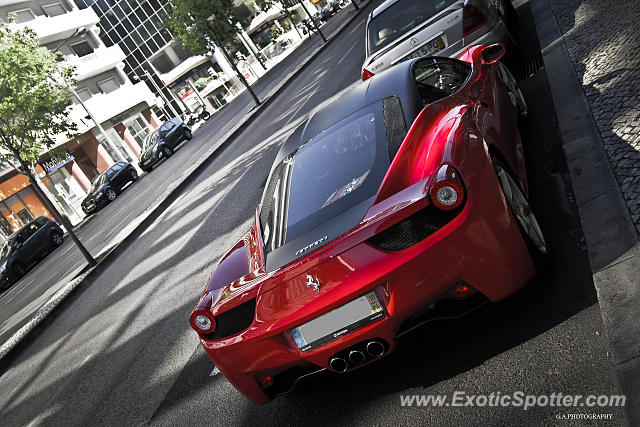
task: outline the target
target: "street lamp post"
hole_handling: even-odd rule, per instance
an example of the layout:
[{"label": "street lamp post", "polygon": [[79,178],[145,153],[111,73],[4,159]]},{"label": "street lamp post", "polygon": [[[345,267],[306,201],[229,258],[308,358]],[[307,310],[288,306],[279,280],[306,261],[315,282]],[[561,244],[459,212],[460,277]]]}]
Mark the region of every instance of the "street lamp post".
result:
[{"label": "street lamp post", "polygon": [[[83,108],[103,137],[105,141],[115,153],[119,160],[125,162],[127,161],[119,150],[111,140],[102,127],[84,103],[80,97],[64,78],[61,79],[67,86]],[[74,33],[61,42],[56,48],[52,50],[53,53],[58,52],[61,47],[72,38],[79,35],[82,37],[89,31],[85,27],[76,29]]]},{"label": "street lamp post", "polygon": [[[41,185],[41,181],[38,176],[37,171],[32,172],[29,166],[21,158],[18,153],[13,153],[16,158],[20,163],[28,177],[38,197],[46,208],[65,229],[87,262],[88,266],[95,266],[97,263],[89,251],[82,243],[76,235],[70,222],[66,216],[61,214],[59,210],[50,199]],[[57,52],[68,40],[75,36],[80,34],[84,35],[87,31],[85,27],[76,30],[72,35],[68,37],[59,45],[53,51],[53,53]],[[63,77],[64,84],[70,88],[77,98],[77,95]]]},{"label": "street lamp post", "polygon": [[283,9],[289,20],[291,24],[297,33],[301,41],[303,39],[302,35],[296,25],[286,3],[281,3],[284,9]]},{"label": "street lamp post", "polygon": [[84,103],[81,98],[74,89],[70,88],[72,93],[78,101],[93,122],[96,127],[105,140],[105,141],[116,154],[118,161],[127,162],[127,161],[122,154],[118,148],[109,137],[104,130],[101,125],[96,119],[91,112]]},{"label": "street lamp post", "polygon": [[[166,97],[166,96],[158,86],[153,78],[149,72],[142,66],[140,67],[151,83],[161,98],[171,111],[172,114],[174,114],[174,117],[179,117],[180,115],[175,109],[171,103]],[[134,75],[134,80],[136,77],[141,80],[137,75]],[[164,112],[166,114],[165,108],[161,108]]]},{"label": "street lamp post", "polygon": [[327,42],[327,40],[325,36],[315,20],[308,10],[304,3],[304,1],[300,1],[300,4],[303,8],[305,12],[313,24],[316,30],[320,35],[323,40],[323,42]]},{"label": "street lamp post", "polygon": [[[176,94],[174,92],[171,87],[168,87],[168,91],[171,95],[175,101],[177,105],[181,105],[183,106],[185,111],[189,110],[188,109],[188,108],[182,100],[178,98]],[[149,67],[153,70],[155,69],[148,59],[145,59],[145,61]],[[146,71],[142,65],[143,70],[149,75],[150,74]],[[180,113],[179,115],[178,113],[177,117],[181,117]]]},{"label": "street lamp post", "polygon": [[243,84],[253,99],[257,106],[262,105],[259,99],[251,87],[246,80],[244,76],[240,72],[237,67],[235,63],[218,37],[214,29],[211,25],[211,21],[214,17],[210,17],[207,23],[208,28],[214,40],[215,45],[221,50],[226,59],[233,69],[236,74],[240,79]]},{"label": "street lamp post", "polygon": [[84,27],[80,28],[77,28],[75,32],[60,43],[56,48],[52,50],[52,52],[56,52],[67,42],[72,38],[76,36],[84,37],[86,34],[88,30]]},{"label": "street lamp post", "polygon": [[260,56],[260,52],[256,52],[253,48],[251,40],[247,40],[244,35],[244,30],[239,23],[236,27],[238,30],[237,34],[241,41],[249,52],[251,54],[255,57],[257,61],[266,72],[267,68]]}]

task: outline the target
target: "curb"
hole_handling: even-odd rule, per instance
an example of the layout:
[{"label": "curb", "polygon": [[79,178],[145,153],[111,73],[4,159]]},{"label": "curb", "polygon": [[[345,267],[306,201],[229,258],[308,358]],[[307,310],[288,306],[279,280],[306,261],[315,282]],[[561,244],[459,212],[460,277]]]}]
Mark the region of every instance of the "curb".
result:
[{"label": "curb", "polygon": [[[31,319],[16,332],[5,342],[0,345],[0,361],[4,358],[21,342],[67,298],[76,289],[80,287],[106,269],[113,260],[128,247],[131,242],[157,219],[180,194],[183,190],[195,180],[217,156],[220,151],[225,149],[228,145],[252,123],[253,119],[260,115],[277,97],[278,93],[284,89],[320,54],[324,51],[327,47],[369,4],[371,0],[359,3],[359,9],[336,29],[333,34],[327,37],[327,41],[310,54],[306,59],[284,78],[281,83],[264,96],[260,105],[254,108],[238,123],[223,136],[216,145],[205,152],[202,156],[202,160],[183,171],[182,175],[184,179],[170,186],[139,216],[137,221],[131,223],[113,238],[96,258],[101,258],[96,266],[84,272],[60,288],[47,303],[37,310]],[[75,228],[81,227],[82,223]]]},{"label": "curb", "polygon": [[629,425],[640,425],[640,378],[637,374],[640,370],[640,323],[631,316],[639,311],[640,303],[640,245],[636,230],[604,149],[603,141],[582,87],[574,68],[562,35],[548,0],[531,0],[530,2],[558,120],[558,124],[569,169],[590,261],[593,280],[620,390],[627,398],[625,411]]}]

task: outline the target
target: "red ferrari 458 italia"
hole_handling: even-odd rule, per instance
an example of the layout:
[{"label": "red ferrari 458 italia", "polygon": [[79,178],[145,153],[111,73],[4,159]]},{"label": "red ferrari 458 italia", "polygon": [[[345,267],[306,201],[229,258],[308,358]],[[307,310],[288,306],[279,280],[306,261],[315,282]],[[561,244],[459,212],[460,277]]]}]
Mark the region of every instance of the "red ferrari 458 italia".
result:
[{"label": "red ferrari 458 italia", "polygon": [[535,275],[537,263],[546,260],[547,244],[529,204],[522,144],[517,125],[519,114],[526,114],[526,105],[514,78],[499,60],[505,54],[503,45],[473,46],[458,59],[429,57],[406,61],[355,86],[315,113],[291,134],[278,152],[251,228],[219,261],[189,321],[215,365],[235,387],[255,403],[262,404],[291,390],[299,379],[323,370],[346,372],[371,363],[393,351],[398,337],[428,322],[460,316],[489,301],[498,301],[516,292]]}]

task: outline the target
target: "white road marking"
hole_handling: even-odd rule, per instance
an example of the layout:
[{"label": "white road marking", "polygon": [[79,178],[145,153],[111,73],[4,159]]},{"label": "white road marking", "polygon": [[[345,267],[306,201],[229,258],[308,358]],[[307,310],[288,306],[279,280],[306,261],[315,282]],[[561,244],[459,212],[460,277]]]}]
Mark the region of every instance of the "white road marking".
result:
[{"label": "white road marking", "polygon": [[292,121],[298,119],[297,115],[300,110],[301,110],[303,106],[305,106],[309,98],[315,94],[319,89],[317,86],[312,92],[307,95],[306,99],[302,100],[298,103],[301,104],[290,114],[289,115],[289,119],[285,122],[285,126],[289,124]]},{"label": "white road marking", "polygon": [[340,64],[350,53],[357,45],[358,44],[354,44],[346,53],[336,64]]}]

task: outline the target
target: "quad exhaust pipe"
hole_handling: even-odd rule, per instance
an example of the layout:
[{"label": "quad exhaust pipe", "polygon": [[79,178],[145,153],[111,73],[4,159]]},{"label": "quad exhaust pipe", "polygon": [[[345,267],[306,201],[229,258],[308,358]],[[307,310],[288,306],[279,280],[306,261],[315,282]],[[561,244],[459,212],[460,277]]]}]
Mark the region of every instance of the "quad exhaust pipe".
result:
[{"label": "quad exhaust pipe", "polygon": [[355,365],[359,364],[365,361],[366,357],[365,357],[364,353],[358,350],[351,350],[348,356],[350,362]]},{"label": "quad exhaust pipe", "polygon": [[338,372],[344,372],[347,370],[348,366],[347,362],[342,358],[338,357],[332,357],[329,362],[329,366],[334,370]]},{"label": "quad exhaust pipe", "polygon": [[385,346],[380,342],[376,340],[371,340],[373,341],[368,342],[366,346],[366,350],[368,354],[372,357],[378,357],[382,355],[385,351]]},{"label": "quad exhaust pipe", "polygon": [[342,355],[342,357],[335,355],[329,360],[329,367],[333,370],[339,372],[345,372],[351,367],[361,364],[369,360],[382,356],[385,352],[387,348],[385,343],[377,339],[374,339],[368,342],[355,345],[348,350],[338,353]]}]

